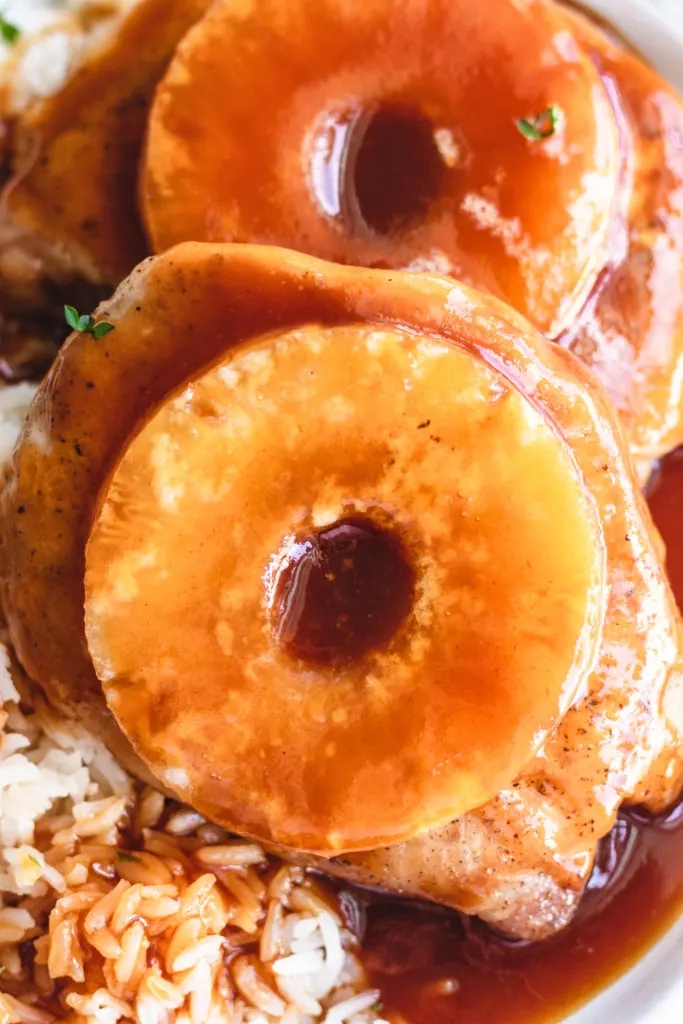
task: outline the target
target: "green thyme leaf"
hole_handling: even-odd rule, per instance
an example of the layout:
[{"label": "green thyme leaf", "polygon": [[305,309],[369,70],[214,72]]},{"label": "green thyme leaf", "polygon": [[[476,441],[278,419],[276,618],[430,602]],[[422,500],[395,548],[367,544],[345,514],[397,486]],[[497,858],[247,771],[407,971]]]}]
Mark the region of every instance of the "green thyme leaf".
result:
[{"label": "green thyme leaf", "polygon": [[129,863],[140,863],[139,858],[119,851],[118,856],[118,860],[122,862]]},{"label": "green thyme leaf", "polygon": [[42,866],[39,860],[34,856],[29,854],[28,857],[29,861],[35,865],[36,866],[42,869]]},{"label": "green thyme leaf", "polygon": [[10,22],[0,13],[0,37],[7,44],[12,45],[16,43],[20,37],[21,33],[20,29],[15,25]]},{"label": "green thyme leaf", "polygon": [[65,305],[64,307],[65,319],[68,325],[74,330],[80,330],[80,317],[77,310],[73,306]]},{"label": "green thyme leaf", "polygon": [[6,968],[5,966],[0,966],[0,975],[5,972]]},{"label": "green thyme leaf", "polygon": [[93,336],[95,340],[99,340],[115,329],[114,325],[105,321],[96,324],[94,317],[88,314],[80,315],[74,306],[65,305],[64,308],[65,319],[68,325],[75,331]]},{"label": "green thyme leaf", "polygon": [[377,1002],[373,1004],[368,1008],[373,1012],[381,1012],[383,1008],[383,1004],[381,1002]]},{"label": "green thyme leaf", "polygon": [[98,340],[106,335],[115,329],[113,324],[105,321],[100,323],[95,326],[92,332],[95,339]]},{"label": "green thyme leaf", "polygon": [[518,129],[524,137],[531,141],[538,141],[546,139],[555,134],[561,121],[562,111],[558,105],[551,105],[545,110],[531,118],[524,118],[517,120],[516,124]]}]

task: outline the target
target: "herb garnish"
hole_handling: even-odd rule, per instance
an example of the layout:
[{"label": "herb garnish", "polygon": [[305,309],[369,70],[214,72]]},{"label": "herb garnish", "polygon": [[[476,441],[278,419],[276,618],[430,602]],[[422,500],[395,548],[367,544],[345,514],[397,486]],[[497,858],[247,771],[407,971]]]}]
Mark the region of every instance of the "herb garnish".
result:
[{"label": "herb garnish", "polygon": [[373,1012],[379,1012],[383,1010],[383,1005],[381,1002],[377,1002],[373,1004],[368,1008]]},{"label": "herb garnish", "polygon": [[518,129],[525,138],[532,141],[538,141],[547,139],[556,133],[562,117],[562,109],[556,105],[552,105],[532,118],[524,118],[517,120],[516,124]]},{"label": "herb garnish", "polygon": [[129,863],[140,863],[140,859],[127,853],[118,852],[118,860],[122,862]]},{"label": "herb garnish", "polygon": [[97,341],[116,328],[112,323],[105,321],[96,324],[94,317],[90,315],[80,315],[74,307],[69,305],[65,305],[64,310],[66,322],[72,329],[81,333],[91,334]]},{"label": "herb garnish", "polygon": [[8,21],[2,13],[0,13],[0,38],[9,45],[12,45],[17,42],[21,34],[20,28]]},{"label": "herb garnish", "polygon": [[35,865],[36,866],[42,869],[42,866],[39,860],[34,856],[30,854],[28,856],[29,861]]}]

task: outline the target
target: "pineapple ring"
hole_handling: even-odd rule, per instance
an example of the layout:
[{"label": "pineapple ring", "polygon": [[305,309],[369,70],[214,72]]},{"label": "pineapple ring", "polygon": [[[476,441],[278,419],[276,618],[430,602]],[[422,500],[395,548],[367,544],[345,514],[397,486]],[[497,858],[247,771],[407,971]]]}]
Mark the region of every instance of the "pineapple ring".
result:
[{"label": "pineapple ring", "polygon": [[600,604],[594,590],[602,555],[597,523],[570,454],[541,413],[477,356],[429,335],[356,324],[327,328],[309,325],[256,340],[166,400],[125,451],[104,491],[86,551],[85,618],[89,649],[109,705],[131,742],[156,775],[214,821],[290,847],[327,852],[366,849],[402,840],[487,802],[517,775],[568,706],[592,656]]},{"label": "pineapple ring", "polygon": [[[615,117],[594,64],[582,53],[560,13],[543,0],[488,0],[484,8],[470,0],[408,0],[398,11],[392,0],[321,0],[313,10],[307,0],[219,0],[185,37],[158,89],[151,113],[141,184],[143,212],[155,252],[187,240],[254,242],[286,246],[352,265],[411,268],[446,273],[503,298],[552,338],[573,321],[605,263],[619,177],[619,153]],[[516,123],[557,107],[558,121],[553,137],[528,139]]]}]

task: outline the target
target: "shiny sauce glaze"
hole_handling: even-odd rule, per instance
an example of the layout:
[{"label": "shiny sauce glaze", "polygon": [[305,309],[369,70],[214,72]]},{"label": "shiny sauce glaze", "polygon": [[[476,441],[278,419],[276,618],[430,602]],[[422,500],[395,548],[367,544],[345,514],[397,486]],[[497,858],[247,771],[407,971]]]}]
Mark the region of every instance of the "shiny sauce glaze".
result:
[{"label": "shiny sauce glaze", "polygon": [[271,606],[271,627],[276,643],[295,657],[314,665],[342,665],[352,662],[389,643],[403,620],[408,616],[414,600],[415,572],[402,548],[399,538],[363,517],[348,516],[329,526],[292,539],[277,574]]},{"label": "shiny sauce glaze", "polygon": [[[509,943],[475,920],[429,907],[383,898],[350,897],[347,905],[364,937],[365,961],[373,983],[382,990],[384,1015],[401,1024],[550,1024],[564,1019],[631,967],[671,927],[683,909],[683,803],[660,819],[649,819],[635,810],[624,813],[602,844],[594,872],[574,923],[554,938],[540,943]],[[683,447],[659,463],[648,489],[648,502],[667,546],[669,571],[681,608],[683,604]]]}]

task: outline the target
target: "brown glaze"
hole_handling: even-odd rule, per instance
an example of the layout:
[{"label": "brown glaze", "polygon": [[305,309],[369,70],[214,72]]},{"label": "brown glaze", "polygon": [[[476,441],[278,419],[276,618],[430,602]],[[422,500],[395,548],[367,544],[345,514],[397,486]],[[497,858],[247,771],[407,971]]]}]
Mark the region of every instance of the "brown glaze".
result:
[{"label": "brown glaze", "polygon": [[[511,934],[536,938],[567,923],[590,870],[596,841],[608,831],[624,798],[658,809],[674,799],[680,780],[680,732],[673,683],[679,676],[680,625],[658,559],[658,547],[609,406],[600,390],[569,352],[546,343],[514,312],[447,279],[331,266],[294,254],[260,248],[186,245],[142,266],[99,313],[117,328],[100,343],[82,335],[71,339],[35,403],[4,504],[3,592],[12,635],[23,663],[61,708],[96,720],[105,707],[83,640],[84,554],[101,488],[151,409],[164,416],[187,405],[177,387],[198,377],[238,345],[316,322],[320,336],[309,328],[298,333],[315,347],[329,331],[381,324],[379,335],[390,340],[411,325],[414,345],[425,334],[444,344],[454,340],[471,373],[480,358],[486,371],[503,377],[504,408],[524,398],[551,427],[561,451],[569,454],[597,511],[610,510],[601,523],[604,572],[600,601],[609,593],[601,627],[591,632],[600,649],[580,696],[524,771],[485,808],[408,843],[348,858],[352,877],[475,912]],[[523,466],[524,448],[502,431],[471,463],[499,459],[496,472],[482,474],[497,496],[500,524],[515,501],[565,516],[573,509],[545,472],[520,472],[512,486],[500,488],[500,473]],[[416,408],[413,431],[395,428],[396,443],[424,446],[427,478],[435,482],[433,513],[416,521],[437,524],[458,495],[459,474],[437,472],[442,431],[424,427]],[[152,759],[157,773],[174,766],[199,772],[194,792],[186,795],[183,774],[167,776],[193,803],[205,782],[209,816],[222,818],[230,792],[201,774],[203,761],[168,764],[165,743]],[[280,433],[291,431],[292,451],[317,437],[317,414],[323,442],[346,407],[312,402],[304,408],[310,428],[301,433],[294,418],[279,418]],[[268,490],[285,484],[287,474],[256,472],[254,496],[276,517],[290,513]],[[143,718],[122,704],[127,730],[133,730],[144,754],[151,749]],[[508,659],[514,616],[497,615],[495,633]],[[204,419],[207,440],[214,412],[202,389],[193,407]],[[550,533],[549,559],[577,534],[564,529]],[[376,387],[378,409],[396,407],[397,389]],[[199,694],[216,725],[217,690]],[[547,653],[556,652],[555,633],[566,625],[561,616],[547,620],[553,631]],[[350,465],[365,473],[368,463],[349,447]],[[419,482],[420,458],[414,457],[405,480]],[[483,572],[476,583],[488,596],[495,578]],[[558,482],[570,480],[557,457],[552,459]],[[534,503],[520,497],[525,486],[540,488]],[[345,445],[330,443],[325,451],[341,459]],[[342,366],[334,350],[319,366]],[[507,544],[501,567],[517,554],[514,544]],[[298,482],[316,491],[310,472]],[[433,748],[418,747],[433,767]],[[344,874],[349,864],[334,862],[332,869]],[[474,606],[463,607],[469,629]],[[190,713],[189,700],[173,711]],[[468,402],[477,390],[463,389]],[[446,415],[443,428],[455,429]]]},{"label": "brown glaze", "polygon": [[533,944],[507,942],[468,919],[449,916],[406,904],[367,901],[358,895],[352,905],[365,923],[365,961],[374,983],[381,989],[386,1016],[415,1024],[556,1024],[568,1016],[634,965],[677,919],[683,908],[683,826],[645,826],[620,819],[606,850],[601,872],[597,870],[574,923],[554,938]]},{"label": "brown glaze", "polygon": [[272,585],[269,613],[271,629],[276,645],[298,660],[314,665],[341,665],[358,661],[388,645],[410,613],[415,600],[415,569],[397,534],[378,525],[370,517],[348,516],[326,527],[291,538],[282,554]]},{"label": "brown glaze", "polygon": [[394,237],[409,230],[429,215],[430,208],[440,200],[449,183],[448,168],[436,142],[432,122],[420,110],[389,104],[358,118],[353,125],[339,163],[334,163],[335,153],[330,154],[329,167],[336,181],[340,202],[340,214],[349,232]]},{"label": "brown glaze", "polygon": [[[141,186],[144,216],[156,252],[184,240],[255,242],[283,245],[335,261],[368,266],[413,266],[455,276],[506,299],[552,336],[573,320],[605,261],[611,215],[618,182],[618,149],[614,118],[594,67],[581,53],[554,7],[543,1],[407,0],[397,18],[392,0],[319,0],[313,17],[307,0],[220,0],[184,39],[158,90],[152,110]],[[519,132],[515,121],[547,109],[557,103],[565,112],[554,138],[532,143]]]}]

